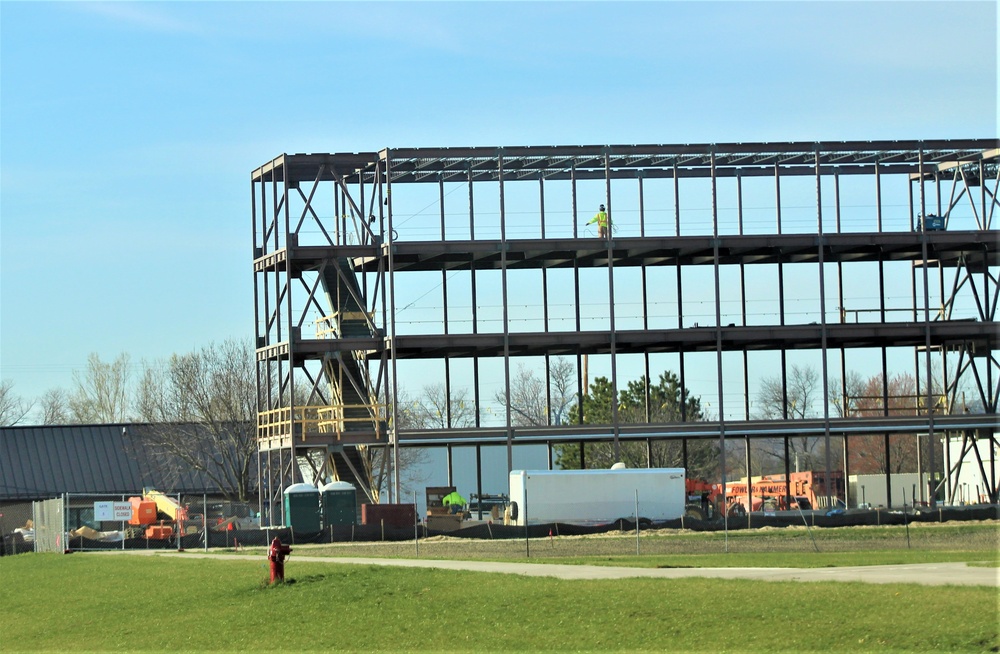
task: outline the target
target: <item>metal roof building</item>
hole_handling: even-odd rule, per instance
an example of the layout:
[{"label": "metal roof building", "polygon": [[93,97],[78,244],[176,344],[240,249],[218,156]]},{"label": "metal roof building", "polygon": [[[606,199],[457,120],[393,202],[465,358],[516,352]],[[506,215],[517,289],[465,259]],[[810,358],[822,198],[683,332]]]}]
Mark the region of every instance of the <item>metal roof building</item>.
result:
[{"label": "metal roof building", "polygon": [[[101,425],[22,426],[0,428],[0,501],[23,501],[47,498],[65,493],[122,494],[136,493],[146,487],[153,487],[164,492],[191,494],[219,494],[223,492],[207,473],[195,470],[151,445],[149,436],[154,428],[162,427],[148,424],[107,424]],[[250,478],[257,479],[255,471]]]}]

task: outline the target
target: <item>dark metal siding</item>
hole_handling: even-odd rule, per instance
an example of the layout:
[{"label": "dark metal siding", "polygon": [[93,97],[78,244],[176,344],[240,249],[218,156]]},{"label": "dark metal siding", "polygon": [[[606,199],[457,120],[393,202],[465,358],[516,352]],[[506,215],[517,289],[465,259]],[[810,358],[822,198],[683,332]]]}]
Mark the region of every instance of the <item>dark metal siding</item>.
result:
[{"label": "dark metal siding", "polygon": [[165,492],[215,493],[219,491],[206,474],[189,469],[169,478],[162,473],[163,467],[157,460],[162,454],[153,452],[141,436],[151,426],[139,424],[113,424],[109,425],[78,425],[0,428],[0,500],[37,499],[68,493],[136,493],[147,487],[154,487]]}]

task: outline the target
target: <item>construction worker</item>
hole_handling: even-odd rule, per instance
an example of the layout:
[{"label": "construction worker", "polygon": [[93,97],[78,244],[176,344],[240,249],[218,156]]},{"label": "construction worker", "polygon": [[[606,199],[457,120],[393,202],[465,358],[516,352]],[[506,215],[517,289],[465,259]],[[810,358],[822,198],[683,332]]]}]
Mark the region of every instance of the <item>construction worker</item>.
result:
[{"label": "construction worker", "polygon": [[605,205],[601,203],[598,213],[586,224],[589,225],[597,222],[598,230],[598,234],[599,238],[607,238],[608,234],[609,220],[605,209]]},{"label": "construction worker", "polygon": [[450,509],[450,513],[455,514],[461,512],[466,504],[466,500],[456,491],[452,491],[442,499],[442,504]]}]

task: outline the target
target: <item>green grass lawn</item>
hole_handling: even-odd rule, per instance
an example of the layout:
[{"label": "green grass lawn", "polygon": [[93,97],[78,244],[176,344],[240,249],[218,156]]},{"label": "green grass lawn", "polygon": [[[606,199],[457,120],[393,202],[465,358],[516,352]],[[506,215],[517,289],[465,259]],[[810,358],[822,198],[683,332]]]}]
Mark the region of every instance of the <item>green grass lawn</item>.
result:
[{"label": "green grass lawn", "polygon": [[78,553],[73,555],[31,554],[0,558],[0,652],[33,651],[243,651],[529,651],[844,652],[966,652],[999,651],[997,589],[988,587],[926,587],[908,584],[796,583],[714,579],[572,581],[511,575],[300,562],[290,559],[287,584],[270,587],[264,559],[239,557],[211,560]]}]

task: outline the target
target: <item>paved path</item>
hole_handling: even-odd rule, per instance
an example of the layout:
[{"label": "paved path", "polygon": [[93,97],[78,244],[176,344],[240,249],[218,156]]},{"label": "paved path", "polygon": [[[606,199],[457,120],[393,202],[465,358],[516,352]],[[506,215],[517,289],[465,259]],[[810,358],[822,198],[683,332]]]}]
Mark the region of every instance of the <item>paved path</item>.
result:
[{"label": "paved path", "polygon": [[[294,564],[300,562],[415,567],[552,577],[563,579],[679,578],[704,577],[731,579],[753,579],[763,581],[828,581],[882,583],[914,583],[926,585],[1000,586],[1000,568],[968,566],[964,563],[945,563],[817,568],[648,568],[507,562],[337,557],[322,557],[294,554],[289,558],[287,574],[294,575]],[[179,552],[134,550],[127,553],[190,558],[213,558],[231,560],[245,560],[251,557],[228,554],[215,554],[193,551]],[[258,554],[252,560],[264,560]]]}]

